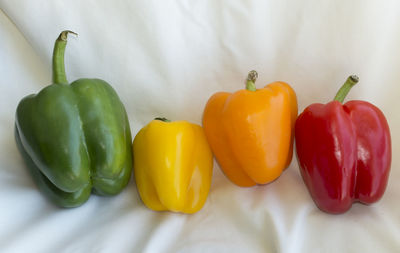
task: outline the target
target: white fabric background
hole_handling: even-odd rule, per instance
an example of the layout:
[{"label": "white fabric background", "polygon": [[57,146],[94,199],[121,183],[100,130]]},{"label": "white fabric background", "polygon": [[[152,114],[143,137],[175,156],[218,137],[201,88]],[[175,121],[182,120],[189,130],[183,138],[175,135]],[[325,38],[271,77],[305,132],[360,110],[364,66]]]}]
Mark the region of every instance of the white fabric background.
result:
[{"label": "white fabric background", "polygon": [[[0,0],[0,171],[0,252],[400,252],[400,179],[399,162],[400,104],[400,1],[320,1],[316,0],[294,1],[119,1],[59,1]],[[348,99],[365,99],[377,105],[386,115],[392,132],[393,150],[392,170],[385,196],[373,206],[354,204],[351,210],[341,215],[329,215],[316,208],[300,176],[296,159],[278,180],[268,185],[242,189],[229,182],[215,164],[211,190],[204,208],[196,214],[188,215],[149,211],[140,201],[133,180],[120,195],[110,198],[93,196],[82,207],[66,210],[55,207],[42,196],[30,177],[16,148],[13,135],[14,115],[17,104],[27,94],[36,93],[51,82],[51,58],[54,41],[63,29],[70,29],[80,34],[77,38],[70,36],[66,52],[66,70],[69,81],[84,77],[96,77],[108,81],[119,94],[127,109],[133,134],[155,117],[162,116],[175,120],[185,119],[199,124],[206,101],[214,93],[221,90],[234,91],[244,87],[244,80],[249,70],[256,69],[259,73],[258,87],[276,80],[289,82],[297,93],[300,113],[309,103],[330,101],[349,74],[359,74],[360,82],[350,93]]]}]

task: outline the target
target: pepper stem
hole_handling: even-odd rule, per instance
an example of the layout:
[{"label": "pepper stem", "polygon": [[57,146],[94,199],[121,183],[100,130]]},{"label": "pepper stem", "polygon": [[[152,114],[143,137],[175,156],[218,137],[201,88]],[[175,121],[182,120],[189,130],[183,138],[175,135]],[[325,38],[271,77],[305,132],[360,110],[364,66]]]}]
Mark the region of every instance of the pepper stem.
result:
[{"label": "pepper stem", "polygon": [[255,82],[258,77],[258,73],[254,70],[251,70],[248,74],[248,76],[246,82],[246,89],[250,91],[256,91],[256,89]]},{"label": "pepper stem", "polygon": [[346,81],[339,90],[334,98],[334,100],[338,101],[341,103],[342,103],[352,87],[359,82],[359,77],[355,75],[352,75],[348,77]]},{"label": "pepper stem", "polygon": [[159,120],[165,122],[170,122],[172,121],[164,117],[157,117],[153,120]]},{"label": "pepper stem", "polygon": [[64,30],[66,31],[61,32],[55,43],[53,51],[52,65],[53,73],[53,83],[62,84],[68,84],[66,77],[64,61],[64,55],[67,42],[67,38],[68,34],[69,33],[73,34],[77,36],[78,34],[74,32],[68,30]]}]

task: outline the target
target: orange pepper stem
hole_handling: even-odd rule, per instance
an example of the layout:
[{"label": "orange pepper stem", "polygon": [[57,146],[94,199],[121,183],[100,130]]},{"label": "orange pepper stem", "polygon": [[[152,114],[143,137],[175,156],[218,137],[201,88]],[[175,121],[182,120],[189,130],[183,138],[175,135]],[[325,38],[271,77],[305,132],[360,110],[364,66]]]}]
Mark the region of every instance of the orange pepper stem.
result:
[{"label": "orange pepper stem", "polygon": [[170,122],[172,121],[164,117],[157,117],[153,120],[159,120],[165,122]]},{"label": "orange pepper stem", "polygon": [[352,75],[348,77],[346,81],[339,90],[334,98],[334,100],[338,101],[341,103],[342,103],[352,87],[359,82],[359,77],[355,75]]},{"label": "orange pepper stem", "polygon": [[250,91],[256,91],[256,89],[255,82],[258,77],[258,73],[254,70],[251,70],[248,74],[247,80],[246,83],[246,89]]}]

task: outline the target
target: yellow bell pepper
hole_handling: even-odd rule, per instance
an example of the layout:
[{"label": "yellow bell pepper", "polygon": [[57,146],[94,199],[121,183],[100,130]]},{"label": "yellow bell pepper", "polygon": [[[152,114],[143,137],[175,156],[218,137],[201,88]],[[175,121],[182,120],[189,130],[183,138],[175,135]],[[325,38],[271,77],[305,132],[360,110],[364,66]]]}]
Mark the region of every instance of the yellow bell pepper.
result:
[{"label": "yellow bell pepper", "polygon": [[211,183],[213,164],[213,157],[202,127],[185,121],[179,121],[171,122],[163,118],[157,118],[139,131],[133,142],[134,166],[134,170],[136,183],[141,199],[147,207],[153,210],[160,211],[167,210],[176,212],[191,213],[196,212],[202,208],[208,195]]}]

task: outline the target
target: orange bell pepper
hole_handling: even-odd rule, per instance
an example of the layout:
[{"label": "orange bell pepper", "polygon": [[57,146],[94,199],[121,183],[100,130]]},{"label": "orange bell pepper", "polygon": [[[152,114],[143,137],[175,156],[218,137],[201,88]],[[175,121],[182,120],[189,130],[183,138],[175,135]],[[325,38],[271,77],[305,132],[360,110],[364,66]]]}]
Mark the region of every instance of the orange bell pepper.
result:
[{"label": "orange bell pepper", "polygon": [[208,101],[203,114],[203,126],[208,141],[219,165],[227,177],[235,184],[247,187],[259,184],[266,184],[278,178],[282,172],[291,162],[293,150],[294,126],[297,115],[297,100],[294,90],[285,82],[275,82],[256,90],[255,83],[257,72],[251,71],[248,76],[246,88],[233,93],[219,92],[213,95]]}]

